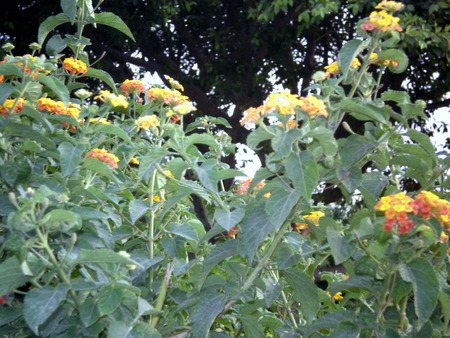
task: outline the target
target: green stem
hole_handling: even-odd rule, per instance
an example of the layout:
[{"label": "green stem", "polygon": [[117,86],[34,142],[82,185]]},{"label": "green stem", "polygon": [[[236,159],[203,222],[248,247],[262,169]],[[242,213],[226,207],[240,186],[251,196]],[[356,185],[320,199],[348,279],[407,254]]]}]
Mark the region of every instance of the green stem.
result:
[{"label": "green stem", "polygon": [[357,240],[360,246],[367,255],[379,266],[381,266],[380,262],[366,249],[364,245],[361,241],[359,237],[359,236],[355,230],[353,233]]},{"label": "green stem", "polygon": [[[163,280],[161,284],[160,290],[155,307],[156,311],[161,311],[166,297],[166,295],[170,280],[173,269],[173,265],[169,263],[167,266],[165,274]],[[149,322],[152,327],[156,327],[160,317],[160,313],[150,317],[150,321]]]},{"label": "green stem", "polygon": [[[296,328],[298,327],[294,316],[292,312],[291,308],[286,296],[285,292],[282,289],[281,293],[284,305],[289,314],[289,317],[295,329]],[[274,278],[277,283],[279,280],[278,276],[277,276],[273,270],[270,270],[270,272]]]}]

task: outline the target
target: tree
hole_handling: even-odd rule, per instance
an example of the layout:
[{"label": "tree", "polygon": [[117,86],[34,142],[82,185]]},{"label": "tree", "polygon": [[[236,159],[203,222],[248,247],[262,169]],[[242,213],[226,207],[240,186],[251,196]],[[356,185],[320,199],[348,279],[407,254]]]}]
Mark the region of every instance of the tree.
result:
[{"label": "tree", "polygon": [[[118,2],[105,2],[100,4],[100,10],[116,12],[124,20],[136,37],[136,43],[118,33],[99,27],[94,37],[92,29],[86,32],[92,44],[89,48],[90,63],[98,61],[98,66],[109,71],[118,83],[132,76],[130,65],[139,66],[142,71],[156,72],[163,80],[166,74],[180,81],[185,86],[185,92],[197,105],[199,114],[226,118],[233,128],[228,131],[234,142],[243,142],[249,131],[239,124],[244,110],[263,101],[276,85],[280,85],[294,93],[305,94],[305,89],[313,83],[310,76],[337,58],[336,52],[350,39],[355,36],[356,23],[362,18],[368,16],[375,2],[329,0],[325,1],[314,0],[298,2],[283,0],[235,1],[201,0],[143,1],[126,0]],[[406,7],[400,14],[404,30],[401,34],[404,48],[410,60],[410,65],[406,72],[399,74],[388,73],[382,80],[382,91],[389,89],[398,90],[407,81],[408,92],[413,100],[421,99],[427,102],[427,112],[431,113],[434,109],[447,106],[450,100],[444,96],[450,90],[450,77],[447,65],[450,60],[450,44],[448,4],[443,1],[405,1]],[[4,40],[14,36],[17,48],[24,49],[30,41],[29,32],[36,29],[40,21],[59,7],[59,1],[31,2],[22,0],[12,3],[3,4],[0,32]],[[69,25],[57,27],[61,32],[72,29]]]}]

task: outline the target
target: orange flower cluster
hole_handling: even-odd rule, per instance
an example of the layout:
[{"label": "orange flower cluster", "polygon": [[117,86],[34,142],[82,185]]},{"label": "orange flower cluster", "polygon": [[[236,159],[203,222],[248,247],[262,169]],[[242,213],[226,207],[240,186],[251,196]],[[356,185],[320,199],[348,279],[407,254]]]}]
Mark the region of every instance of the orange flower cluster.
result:
[{"label": "orange flower cluster", "polygon": [[325,117],[326,118],[328,117],[328,113],[326,109],[326,107],[323,101],[309,94],[306,98],[302,97],[300,99],[300,105],[299,103],[300,108],[304,111],[310,116],[317,116],[321,115]]},{"label": "orange flower cluster", "polygon": [[437,218],[441,223],[442,227],[446,227],[448,232],[450,229],[450,202],[439,198],[439,197],[432,193],[427,191],[422,191],[420,194],[416,195],[414,199],[405,195],[403,192],[383,197],[380,200],[374,208],[376,210],[384,211],[386,220],[385,219],[384,229],[391,233],[396,224],[398,224],[398,234],[407,234],[412,229],[414,225],[413,221],[408,218],[408,213],[420,214],[422,218],[429,219],[431,216]]},{"label": "orange flower cluster", "polygon": [[183,95],[177,90],[172,90],[161,88],[150,88],[147,94],[150,103],[151,102],[155,100],[159,100],[164,102],[164,104],[180,104],[188,100],[188,97],[187,97]]},{"label": "orange flower cluster", "polygon": [[381,65],[388,66],[391,62],[393,66],[396,67],[398,66],[398,62],[394,60],[386,60],[378,59],[378,54],[376,53],[371,53],[370,57],[369,58],[370,64],[379,65]]},{"label": "orange flower cluster", "polygon": [[398,222],[398,234],[407,234],[411,230],[414,225],[413,221],[408,219],[407,213],[409,213],[413,211],[411,204],[414,200],[410,197],[401,192],[394,195],[385,196],[381,198],[374,208],[376,210],[384,211],[386,220],[385,219],[384,229],[389,232],[392,232],[392,230]]},{"label": "orange flower cluster", "polygon": [[392,16],[389,12],[394,12],[404,7],[403,3],[394,2],[396,1],[390,1],[382,0],[375,8],[381,11],[374,11],[369,15],[369,20],[365,20],[364,24],[361,25],[361,29],[365,31],[381,31],[384,33],[391,30],[400,32],[403,30],[398,23],[400,19],[397,17]]},{"label": "orange flower cluster", "polygon": [[268,98],[267,102],[265,106],[268,111],[276,111],[283,115],[295,115],[294,107],[301,105],[301,99],[299,99],[298,95],[292,94],[285,92],[278,93],[271,93]]},{"label": "orange flower cluster", "polygon": [[77,73],[82,75],[86,73],[87,71],[87,66],[83,61],[75,59],[72,57],[68,58],[66,58],[63,62],[63,68],[73,75],[77,74]]},{"label": "orange flower cluster", "polygon": [[255,108],[251,107],[244,111],[245,115],[246,114],[239,124],[244,125],[247,123],[251,123],[254,124],[264,115],[268,113],[268,111],[264,105]]},{"label": "orange flower cluster", "polygon": [[145,86],[142,81],[138,80],[128,80],[128,79],[123,82],[121,86],[121,90],[125,95],[129,95],[131,93],[135,94],[136,93],[144,93],[146,89],[145,90]]},{"label": "orange flower cluster", "polygon": [[[69,102],[69,106],[67,108],[62,101],[55,101],[49,98],[41,98],[36,101],[36,106],[39,111],[45,110],[50,113],[53,113],[57,115],[68,115],[78,120],[79,115],[81,111],[78,106],[74,104]],[[63,121],[61,122],[64,127],[69,127],[69,124]],[[74,125],[70,128],[74,131],[77,129]]]},{"label": "orange flower cluster", "polygon": [[230,231],[227,232],[227,234],[230,238],[234,238],[237,234],[236,230],[237,231],[238,230],[237,227],[233,227]]},{"label": "orange flower cluster", "polygon": [[107,150],[101,149],[96,148],[87,155],[88,158],[94,158],[99,160],[111,166],[112,168],[117,169],[118,167],[119,158],[115,156],[115,155],[108,152]]},{"label": "orange flower cluster", "polygon": [[[247,194],[252,181],[252,178],[248,178],[250,179],[243,180],[239,186],[237,190],[237,194]],[[266,184],[263,182],[259,182],[256,186],[257,189],[261,188]]]},{"label": "orange flower cluster", "polygon": [[[5,117],[7,117],[8,113],[12,108],[16,100],[17,99],[7,99],[0,107],[0,115],[2,115]],[[24,100],[25,99],[19,98],[15,107],[13,113],[17,113],[22,111],[24,105],[26,105],[26,104]]]},{"label": "orange flower cluster", "polygon": [[440,198],[434,194],[427,191],[423,191],[416,196],[414,202],[410,203],[413,209],[414,214],[420,213],[421,216],[426,219],[433,217],[437,218],[441,223],[442,227],[446,227],[449,232],[450,230],[450,202],[446,200]]}]

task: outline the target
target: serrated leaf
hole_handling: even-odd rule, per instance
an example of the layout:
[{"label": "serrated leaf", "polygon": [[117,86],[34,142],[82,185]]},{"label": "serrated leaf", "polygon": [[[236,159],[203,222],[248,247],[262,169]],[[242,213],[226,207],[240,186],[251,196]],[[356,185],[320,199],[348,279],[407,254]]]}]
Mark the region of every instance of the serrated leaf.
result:
[{"label": "serrated leaf", "polygon": [[436,306],[439,293],[439,284],[434,270],[431,264],[425,258],[416,258],[405,264],[400,264],[400,273],[402,278],[407,282],[411,282],[413,285],[414,299],[415,297],[414,306],[418,320],[419,328],[426,322],[433,312]]},{"label": "serrated leaf", "polygon": [[362,40],[350,40],[343,46],[339,53],[338,62],[339,60],[339,68],[341,73],[344,78],[347,76],[350,66],[352,62],[364,48],[364,44]]},{"label": "serrated leaf", "polygon": [[140,200],[132,200],[129,205],[129,209],[130,219],[133,224],[140,218],[149,210],[150,210],[150,206],[148,202]]},{"label": "serrated leaf", "polygon": [[57,14],[59,15],[49,17],[40,24],[38,31],[38,44],[42,46],[48,34],[55,28],[60,25],[71,21],[70,20],[64,13]]},{"label": "serrated leaf", "polygon": [[22,271],[20,263],[16,257],[12,257],[7,259],[0,264],[0,295],[5,295],[13,291],[17,288],[21,286],[28,281],[30,277],[25,276]]},{"label": "serrated leaf", "polygon": [[39,132],[33,129],[25,124],[17,123],[12,121],[8,121],[4,129],[4,135],[9,136],[20,137],[33,140],[39,142],[45,147],[51,150],[56,148],[56,147],[52,140],[43,135]]},{"label": "serrated leaf", "polygon": [[111,263],[120,264],[141,265],[133,260],[108,249],[96,249],[92,250],[88,249],[81,249],[80,253],[75,263]]},{"label": "serrated leaf", "polygon": [[341,159],[342,167],[345,169],[350,167],[358,162],[364,156],[376,146],[376,142],[371,142],[363,136],[359,135],[350,135],[346,140],[339,152]]},{"label": "serrated leaf", "polygon": [[243,218],[245,214],[245,210],[240,208],[238,208],[230,212],[230,211],[222,209],[217,209],[214,215],[214,217],[217,223],[224,229],[228,231],[229,231],[240,222]]},{"label": "serrated leaf", "polygon": [[66,297],[67,292],[69,289],[69,285],[63,284],[57,288],[46,286],[39,289],[34,289],[27,293],[24,300],[23,316],[27,324],[35,334],[39,335],[38,326],[45,322],[53,313],[57,309],[59,305]]},{"label": "serrated leaf", "polygon": [[79,312],[80,318],[83,324],[87,327],[93,324],[99,319],[100,315],[100,314],[96,305],[96,300],[92,297],[88,297],[81,306],[79,310]]},{"label": "serrated leaf", "polygon": [[306,133],[305,137],[311,137],[315,139],[322,145],[323,153],[328,156],[334,156],[336,153],[338,149],[338,145],[331,130],[324,127],[317,127]]},{"label": "serrated leaf", "polygon": [[[14,86],[9,83],[1,83],[0,86],[0,103],[4,103],[5,101],[11,94],[14,89]],[[0,75],[1,73],[1,67],[0,69]],[[0,66],[4,66],[5,65],[0,65]]]},{"label": "serrated leaf", "polygon": [[83,165],[83,168],[91,170],[106,177],[111,178],[113,177],[112,172],[114,170],[112,167],[105,163],[95,158],[86,158],[83,162],[82,167]]},{"label": "serrated leaf", "polygon": [[45,49],[48,55],[52,55],[54,56],[58,54],[64,49],[67,47],[67,41],[64,39],[58,34],[50,38],[46,45],[46,49]]},{"label": "serrated leaf", "polygon": [[318,294],[317,288],[312,278],[305,274],[302,270],[295,268],[290,268],[290,269],[282,271],[282,275],[290,285],[293,289],[293,296],[296,301],[300,303],[300,308],[302,313],[310,324],[315,318],[320,308],[320,300]]},{"label": "serrated leaf", "polygon": [[209,146],[213,148],[214,150],[218,151],[220,148],[220,146],[213,136],[206,134],[193,134],[188,136],[189,143],[192,144],[204,144]]},{"label": "serrated leaf", "polygon": [[358,324],[353,322],[354,321],[344,321],[340,323],[339,323],[330,336],[330,337],[335,338],[356,338],[360,336],[360,331],[361,329]]},{"label": "serrated leaf", "polygon": [[275,136],[258,127],[257,129],[253,131],[248,135],[247,139],[247,143],[248,147],[252,149],[256,149],[259,143],[260,143],[266,140],[272,139]]},{"label": "serrated leaf", "polygon": [[275,152],[274,160],[280,160],[281,158],[289,156],[292,150],[292,146],[294,142],[298,139],[302,137],[302,132],[298,129],[291,129],[287,132],[281,129],[276,129],[276,136],[272,140],[272,146]]},{"label": "serrated leaf", "polygon": [[341,236],[340,231],[329,225],[326,229],[326,234],[328,242],[330,246],[331,252],[334,258],[335,264],[340,264],[346,261],[353,253],[356,247],[356,242],[349,242],[345,237]]},{"label": "serrated leaf", "polygon": [[[18,77],[22,77],[23,75],[23,71],[20,66],[12,64],[0,64],[0,74],[3,75],[13,75]],[[2,103],[4,102],[2,101],[1,101]]]},{"label": "serrated leaf", "polygon": [[194,337],[206,337],[209,331],[210,327],[215,319],[222,311],[226,300],[226,296],[214,290],[208,290],[203,293],[197,303],[192,310],[191,314],[192,324],[192,331]]},{"label": "serrated leaf", "polygon": [[213,159],[208,159],[201,164],[201,166],[197,166],[194,168],[198,176],[200,182],[204,187],[212,192],[216,192],[218,188],[218,182],[219,180],[217,166],[217,160]]},{"label": "serrated leaf", "polygon": [[112,77],[106,72],[102,70],[89,67],[86,73],[82,76],[88,77],[92,77],[100,80],[104,82],[112,89],[115,94],[117,94],[117,87],[116,89],[115,83]]},{"label": "serrated leaf", "polygon": [[109,26],[118,30],[127,36],[132,39],[133,42],[135,42],[135,39],[132,33],[128,27],[120,17],[110,12],[101,12],[103,13],[98,13],[94,14],[95,18],[95,23],[104,25]]},{"label": "serrated leaf", "polygon": [[352,193],[360,186],[362,178],[361,169],[357,166],[353,166],[349,168],[344,170],[345,169],[339,168],[337,170],[337,176],[340,181],[344,186],[348,193]]},{"label": "serrated leaf", "polygon": [[77,9],[77,0],[61,0],[60,4],[64,14],[67,16],[72,24],[76,21],[75,20]]},{"label": "serrated leaf", "polygon": [[272,192],[271,196],[266,200],[265,206],[265,210],[268,216],[270,222],[276,226],[281,226],[285,220],[289,215],[292,209],[297,203],[301,195],[297,190],[288,190],[281,188]]},{"label": "serrated leaf", "polygon": [[199,239],[197,233],[193,227],[188,223],[184,223],[182,224],[176,224],[172,227],[168,226],[167,230],[168,232],[182,237],[189,240],[194,240],[192,241],[198,242]]},{"label": "serrated leaf", "polygon": [[43,220],[45,228],[53,230],[59,230],[65,233],[71,234],[73,232],[81,229],[82,224],[82,220],[79,214],[68,210],[58,209],[54,209],[44,216]]},{"label": "serrated leaf", "polygon": [[38,74],[38,76],[37,80],[41,83],[46,86],[62,101],[63,101],[67,108],[70,99],[70,95],[68,90],[64,83],[55,77],[51,76],[47,76],[43,74]]},{"label": "serrated leaf", "polygon": [[308,151],[303,151],[299,153],[292,153],[288,158],[284,160],[287,175],[291,180],[295,188],[306,201],[310,200],[312,192],[317,188],[319,177],[318,167],[313,155]]},{"label": "serrated leaf", "polygon": [[148,152],[140,161],[138,175],[139,179],[143,179],[147,181],[156,169],[156,164],[160,163],[161,161],[168,153],[164,148],[152,148],[148,150]]},{"label": "serrated leaf", "polygon": [[130,138],[126,132],[122,129],[120,127],[113,125],[109,125],[99,124],[94,127],[93,131],[96,132],[100,132],[117,136],[123,140],[130,144],[132,144],[132,142]]},{"label": "serrated leaf", "polygon": [[110,314],[116,310],[119,306],[124,296],[122,288],[109,284],[102,286],[99,292],[97,305],[100,315],[101,316]]},{"label": "serrated leaf", "polygon": [[242,227],[243,231],[242,236],[246,240],[242,245],[242,255],[248,256],[249,264],[252,262],[255,252],[257,248],[268,235],[273,231],[277,230],[278,226],[270,222],[268,215],[266,214],[264,201],[253,206],[247,213],[242,223]]},{"label": "serrated leaf", "polygon": [[376,121],[384,124],[388,124],[389,113],[388,109],[391,109],[387,106],[384,110],[383,107],[378,107],[372,104],[365,102],[361,102],[360,99],[355,98],[351,99],[346,98],[341,101],[340,108],[350,113],[354,117],[359,120],[364,121]]},{"label": "serrated leaf", "polygon": [[239,320],[240,320],[242,324],[244,329],[245,337],[250,338],[265,338],[266,336],[262,327],[257,318],[253,316],[249,315],[239,315]]},{"label": "serrated leaf", "polygon": [[62,177],[65,177],[72,173],[78,165],[81,160],[81,157],[85,149],[84,145],[79,143],[74,147],[68,142],[63,142],[59,145],[58,149],[60,156],[60,162]]}]

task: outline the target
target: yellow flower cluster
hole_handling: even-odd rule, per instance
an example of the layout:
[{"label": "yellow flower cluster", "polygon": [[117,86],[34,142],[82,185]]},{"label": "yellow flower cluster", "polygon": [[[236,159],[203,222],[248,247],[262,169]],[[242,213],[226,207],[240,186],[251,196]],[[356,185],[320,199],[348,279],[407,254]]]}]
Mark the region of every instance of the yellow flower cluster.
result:
[{"label": "yellow flower cluster", "polygon": [[[340,71],[340,69],[338,63],[335,61],[329,65],[324,67],[328,77],[338,74]],[[361,66],[361,64],[358,58],[354,58],[351,63],[350,68],[357,68]]]},{"label": "yellow flower cluster", "polygon": [[116,95],[106,90],[101,90],[99,95],[95,97],[94,98],[94,99],[98,99],[102,101],[103,102],[108,103],[115,107],[121,106],[125,108],[129,107],[128,106],[128,102],[125,96],[121,95]]},{"label": "yellow flower cluster", "polygon": [[367,20],[361,25],[361,29],[365,31],[381,31],[384,33],[389,30],[401,32],[402,30],[399,24],[399,18],[395,17],[390,14],[385,10],[379,11],[373,11],[370,15],[368,20]]},{"label": "yellow flower cluster", "polygon": [[173,89],[179,90],[180,91],[184,91],[184,88],[179,82],[168,76],[166,76],[166,77]]},{"label": "yellow flower cluster", "polygon": [[115,156],[115,155],[108,152],[107,150],[101,149],[96,148],[87,155],[88,158],[94,158],[99,160],[111,166],[112,168],[117,169],[118,167],[119,158]]},{"label": "yellow flower cluster", "polygon": [[[13,106],[16,101],[16,99],[7,99],[0,107],[0,115],[7,116],[9,111],[11,110]],[[15,107],[13,113],[17,113],[22,111],[24,105],[26,105],[26,104],[24,100],[25,99],[19,98]]]},{"label": "yellow flower cluster", "polygon": [[91,123],[98,124],[110,125],[111,123],[111,122],[104,118],[91,118],[89,122]]},{"label": "yellow flower cluster", "polygon": [[388,66],[391,62],[393,66],[396,67],[398,66],[398,62],[394,60],[382,60],[378,58],[378,54],[376,53],[371,53],[369,60],[370,64],[381,65]]},{"label": "yellow flower cluster", "polygon": [[145,86],[142,81],[138,80],[128,80],[128,79],[123,82],[121,86],[121,90],[125,95],[129,95],[131,93],[135,94],[136,93],[144,93],[146,89],[145,90]]},{"label": "yellow flower cluster", "polygon": [[343,299],[342,292],[337,292],[336,294],[332,296],[329,291],[328,293],[327,291],[327,295],[335,301],[339,301],[339,300]]},{"label": "yellow flower cluster", "polygon": [[152,127],[158,127],[160,126],[160,122],[157,116],[155,115],[148,115],[138,118],[135,122],[136,127],[137,125],[137,130],[138,132],[141,128],[144,129],[149,129]]},{"label": "yellow flower cluster", "polygon": [[68,58],[66,58],[63,62],[63,68],[73,75],[77,74],[78,73],[82,75],[86,73],[87,71],[87,66],[83,61],[75,59],[72,57]]},{"label": "yellow flower cluster", "polygon": [[294,107],[300,106],[301,102],[298,95],[285,92],[280,92],[278,93],[271,93],[268,98],[267,102],[265,106],[268,111],[276,111],[283,115],[295,115]]},{"label": "yellow flower cluster", "polygon": [[[307,215],[304,215],[302,218],[309,221],[318,226],[319,224],[319,220],[320,218],[325,216],[325,214],[323,212],[319,211],[314,211]],[[300,232],[300,230],[303,230],[310,227],[309,226],[307,223],[295,223],[295,230],[298,232]]]},{"label": "yellow flower cluster", "polygon": [[133,157],[130,159],[130,163],[135,165],[139,165],[140,164],[137,158]]},{"label": "yellow flower cluster", "polygon": [[300,99],[300,105],[299,103],[300,108],[308,114],[308,115],[313,117],[321,115],[325,117],[326,118],[328,117],[328,113],[326,109],[326,107],[323,101],[309,94],[306,98],[302,97]]},{"label": "yellow flower cluster", "polygon": [[377,9],[386,10],[390,12],[394,12],[399,10],[403,8],[404,6],[404,4],[395,1],[391,1],[383,0],[375,7]]},{"label": "yellow flower cluster", "polygon": [[[50,113],[53,113],[57,115],[68,115],[76,119],[78,119],[81,111],[79,105],[76,105],[70,102],[68,107],[65,106],[64,102],[60,101],[55,101],[50,98],[41,98],[36,101],[36,107],[40,112],[45,110]],[[70,126],[65,122],[61,122],[66,128]],[[77,129],[74,125],[70,128],[74,131]],[[84,122],[82,120],[78,122]]]}]

